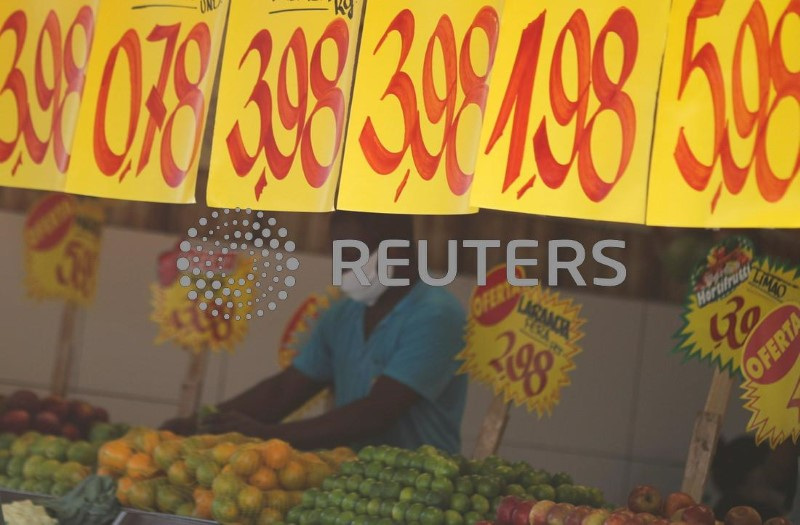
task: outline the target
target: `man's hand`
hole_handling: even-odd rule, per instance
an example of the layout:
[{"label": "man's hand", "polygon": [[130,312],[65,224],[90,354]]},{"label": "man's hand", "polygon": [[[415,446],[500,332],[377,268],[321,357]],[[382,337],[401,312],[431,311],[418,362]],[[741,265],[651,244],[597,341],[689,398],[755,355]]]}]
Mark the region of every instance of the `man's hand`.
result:
[{"label": "man's hand", "polygon": [[245,415],[235,412],[223,412],[208,416],[203,422],[203,431],[213,434],[222,434],[232,432],[237,432],[249,437],[265,438],[267,433],[267,425]]},{"label": "man's hand", "polygon": [[196,425],[196,418],[191,416],[186,418],[174,418],[169,420],[162,424],[161,430],[167,430],[181,436],[190,436],[196,433],[197,430]]}]

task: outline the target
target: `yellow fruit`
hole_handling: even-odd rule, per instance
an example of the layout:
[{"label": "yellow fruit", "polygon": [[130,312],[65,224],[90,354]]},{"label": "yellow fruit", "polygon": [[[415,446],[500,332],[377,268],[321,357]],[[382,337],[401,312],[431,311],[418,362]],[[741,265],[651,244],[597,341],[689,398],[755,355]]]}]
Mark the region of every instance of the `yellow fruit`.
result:
[{"label": "yellow fruit", "polygon": [[129,489],[127,493],[129,502],[132,507],[137,509],[150,511],[155,510],[155,490],[153,484],[146,482],[135,482]]},{"label": "yellow fruit", "polygon": [[245,486],[239,493],[237,496],[237,501],[238,507],[243,516],[257,516],[263,507],[263,493],[257,488],[253,486]]},{"label": "yellow fruit", "polygon": [[125,471],[128,461],[134,453],[131,448],[124,440],[115,440],[106,443],[101,446],[98,452],[98,462],[100,467],[106,469],[111,472],[122,473]]},{"label": "yellow fruit", "polygon": [[228,524],[235,522],[239,519],[240,513],[235,503],[232,499],[224,498],[216,498],[212,505],[212,517],[221,523]]},{"label": "yellow fruit", "polygon": [[158,432],[160,437],[161,442],[178,440],[182,439],[181,437],[170,431],[166,430],[162,430]]},{"label": "yellow fruit", "polygon": [[214,461],[206,460],[197,467],[195,474],[197,481],[202,487],[207,488],[211,487],[215,478],[220,474],[220,469]]},{"label": "yellow fruit", "polygon": [[282,487],[287,490],[301,490],[306,488],[307,482],[307,473],[306,469],[302,463],[296,460],[290,460],[285,466],[285,467],[279,470],[278,475],[279,481]]},{"label": "yellow fruit", "polygon": [[238,447],[236,444],[229,442],[223,442],[215,446],[212,450],[211,455],[216,464],[221,467],[228,464],[232,455],[237,451]]},{"label": "yellow fruit", "polygon": [[187,502],[184,498],[182,492],[176,487],[168,485],[162,485],[157,487],[156,492],[156,507],[159,511],[170,514],[175,513],[180,506]]},{"label": "yellow fruit", "polygon": [[264,508],[259,515],[256,525],[273,525],[282,522],[283,518],[283,514],[279,511],[275,509],[269,508]]},{"label": "yellow fruit", "polygon": [[244,485],[243,481],[235,475],[222,473],[215,478],[212,485],[212,490],[216,498],[235,498],[238,493]]},{"label": "yellow fruit", "polygon": [[135,448],[139,451],[147,454],[152,455],[156,447],[160,444],[161,440],[159,433],[155,430],[145,429],[138,433],[134,439]]},{"label": "yellow fruit", "polygon": [[292,454],[292,449],[289,444],[281,440],[275,439],[268,440],[259,447],[265,464],[272,469],[277,470],[284,468],[289,461]]},{"label": "yellow fruit", "polygon": [[288,492],[280,490],[265,491],[265,505],[269,508],[274,509],[282,513],[286,513],[291,507],[291,498]]},{"label": "yellow fruit", "polygon": [[181,450],[181,445],[179,441],[171,440],[161,442],[154,450],[153,457],[155,462],[158,467],[165,471],[169,470],[170,465],[180,458]]},{"label": "yellow fruit", "polygon": [[135,480],[141,480],[151,478],[158,472],[158,468],[153,461],[152,457],[144,453],[136,453],[130,457],[126,465],[126,475]]},{"label": "yellow fruit", "polygon": [[189,486],[193,484],[195,480],[185,462],[179,460],[172,464],[167,471],[167,476],[170,483],[177,486]]},{"label": "yellow fruit", "polygon": [[195,506],[192,502],[187,502],[182,504],[175,510],[175,514],[179,516],[186,517],[195,517]]},{"label": "yellow fruit", "polygon": [[290,507],[294,507],[301,504],[304,492],[305,491],[288,491],[289,497]]},{"label": "yellow fruit", "polygon": [[121,505],[126,506],[130,505],[128,493],[135,482],[130,477],[121,477],[117,482],[117,487],[116,496]]},{"label": "yellow fruit", "polygon": [[279,484],[277,475],[275,471],[267,467],[262,467],[257,471],[248,479],[248,483],[263,491],[272,490],[278,488]]},{"label": "yellow fruit", "polygon": [[248,477],[255,473],[261,466],[261,456],[256,450],[245,448],[241,448],[232,455],[229,463],[236,474],[244,477]]},{"label": "yellow fruit", "polygon": [[199,488],[193,492],[194,507],[194,517],[205,519],[212,519],[212,506],[214,499],[214,494],[211,490]]}]

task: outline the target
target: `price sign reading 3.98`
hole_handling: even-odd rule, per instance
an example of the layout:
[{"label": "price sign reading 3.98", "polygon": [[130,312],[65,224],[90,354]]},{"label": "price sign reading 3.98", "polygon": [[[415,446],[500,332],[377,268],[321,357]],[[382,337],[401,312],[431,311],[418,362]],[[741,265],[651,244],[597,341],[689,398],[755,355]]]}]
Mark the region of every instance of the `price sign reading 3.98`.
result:
[{"label": "price sign reading 3.98", "polygon": [[375,3],[367,6],[346,151],[338,207],[346,209],[402,213],[465,213],[470,211],[468,198],[472,182],[480,131],[500,29],[500,18],[503,2],[498,0],[462,1],[456,10],[445,4],[416,0],[402,3]]},{"label": "price sign reading 3.98", "polygon": [[647,223],[661,225],[723,227],[800,227],[800,186],[796,180],[800,167],[800,45],[800,0],[680,0],[673,3],[670,34],[665,58],[654,147]]},{"label": "price sign reading 3.98", "polygon": [[344,13],[331,4],[321,7],[319,2],[274,1],[267,4],[257,0],[246,0],[232,5],[231,25],[237,28],[227,34],[213,141],[208,198],[210,206],[295,211],[332,211],[339,174],[363,1]]},{"label": "price sign reading 3.98", "polygon": [[668,2],[645,3],[628,1],[587,3],[575,1],[535,3],[507,2],[484,124],[476,180],[470,203],[476,206],[540,214],[643,223],[650,147],[659,67],[666,37]]},{"label": "price sign reading 3.98", "polygon": [[190,0],[182,0],[169,4],[120,1],[104,4],[100,14],[87,80],[85,99],[81,109],[76,140],[74,165],[67,183],[67,191],[84,194],[161,202],[193,202],[198,161],[227,8],[224,2],[214,4],[214,10]]},{"label": "price sign reading 3.98", "polygon": [[85,72],[94,34],[97,0],[28,2],[6,1],[0,5],[0,113],[3,117],[0,121],[0,185],[62,191],[65,186],[65,173],[69,165],[72,140],[84,86]]}]

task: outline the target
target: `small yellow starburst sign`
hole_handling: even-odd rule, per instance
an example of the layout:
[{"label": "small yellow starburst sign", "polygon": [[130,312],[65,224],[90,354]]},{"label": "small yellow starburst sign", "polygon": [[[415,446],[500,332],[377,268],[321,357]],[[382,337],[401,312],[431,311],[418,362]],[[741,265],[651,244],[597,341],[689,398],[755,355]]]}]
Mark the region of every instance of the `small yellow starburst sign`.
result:
[{"label": "small yellow starburst sign", "polygon": [[[536,411],[539,417],[550,415],[560,399],[561,388],[570,384],[569,373],[575,368],[574,357],[582,351],[578,344],[583,336],[582,327],[586,322],[580,315],[581,305],[539,286],[519,287],[508,284],[506,265],[500,265],[488,273],[485,285],[477,286],[471,296],[465,348],[459,356],[464,362],[460,371],[469,374],[473,379],[491,385],[496,395],[502,395],[506,402],[513,402],[518,406],[524,405],[529,412]],[[525,276],[522,268],[517,266],[516,275],[521,278]]]}]

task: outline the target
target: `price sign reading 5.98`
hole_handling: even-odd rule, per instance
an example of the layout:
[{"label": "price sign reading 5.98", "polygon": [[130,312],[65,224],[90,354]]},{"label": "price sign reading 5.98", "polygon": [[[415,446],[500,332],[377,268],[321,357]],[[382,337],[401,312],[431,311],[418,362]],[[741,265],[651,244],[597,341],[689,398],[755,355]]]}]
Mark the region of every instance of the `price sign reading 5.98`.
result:
[{"label": "price sign reading 5.98", "polygon": [[644,222],[648,166],[659,68],[667,29],[668,2],[585,2],[575,1],[509,2],[506,6],[486,113],[471,203],[476,206],[539,214],[631,222]]},{"label": "price sign reading 5.98", "polygon": [[338,206],[345,209],[402,213],[465,213],[470,211],[468,199],[472,181],[481,126],[499,35],[503,0],[464,0],[454,10],[452,4],[415,0],[401,3],[370,3],[367,7],[346,150]]},{"label": "price sign reading 5.98", "polygon": [[317,2],[274,1],[267,4],[258,0],[246,0],[232,4],[230,24],[237,29],[227,33],[213,140],[208,198],[210,206],[295,211],[332,211],[339,175],[358,36],[363,3],[359,1],[352,11],[340,12],[331,2],[320,8]]},{"label": "price sign reading 5.98", "polygon": [[654,147],[647,223],[659,225],[710,227],[800,227],[800,183],[796,181],[800,167],[800,45],[800,0],[680,0],[673,3],[670,25],[671,29],[665,58]]},{"label": "price sign reading 5.98", "polygon": [[227,8],[224,2],[212,3],[180,0],[169,4],[116,1],[102,6],[88,73],[84,104],[81,109],[76,140],[74,165],[67,183],[67,191],[107,197],[164,202],[193,202],[198,161]]},{"label": "price sign reading 5.98", "polygon": [[66,1],[23,2],[7,1],[0,4],[0,116],[0,185],[52,190],[64,190],[65,173],[69,164],[72,139],[84,86],[85,72],[93,39],[97,0],[70,0]]}]

